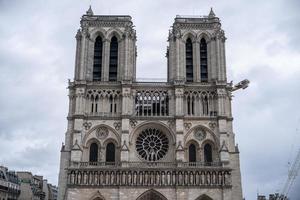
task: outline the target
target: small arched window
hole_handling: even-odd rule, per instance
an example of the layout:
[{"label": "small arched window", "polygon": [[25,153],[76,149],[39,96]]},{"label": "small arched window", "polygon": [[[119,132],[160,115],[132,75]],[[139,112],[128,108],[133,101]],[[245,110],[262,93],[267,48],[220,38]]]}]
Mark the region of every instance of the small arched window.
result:
[{"label": "small arched window", "polygon": [[193,49],[192,42],[190,38],[189,37],[186,41],[186,81],[188,82],[192,82],[193,80]]},{"label": "small arched window", "polygon": [[92,143],[90,146],[90,147],[89,162],[97,162],[98,160],[98,145],[96,143]]},{"label": "small arched window", "polygon": [[95,41],[94,48],[94,55],[93,72],[93,80],[96,81],[101,81],[102,63],[102,51],[103,45],[102,38],[99,36],[98,36]]},{"label": "small arched window", "polygon": [[207,163],[211,163],[213,161],[212,154],[212,146],[209,144],[205,144],[204,149],[204,161]]},{"label": "small arched window", "polygon": [[196,146],[194,144],[190,144],[189,147],[189,153],[188,151],[189,155],[189,162],[196,162],[196,154],[197,156],[196,150]]},{"label": "small arched window", "polygon": [[205,39],[203,37],[200,42],[200,63],[201,81],[203,82],[207,82],[208,80],[208,71],[207,62],[208,64],[207,59],[207,43]]},{"label": "small arched window", "polygon": [[115,144],[111,142],[107,144],[106,149],[106,162],[111,162],[111,163],[115,162]]},{"label": "small arched window", "polygon": [[109,81],[117,81],[117,77],[118,63],[118,41],[116,37],[114,36],[113,36],[110,43],[110,52],[109,69]]}]

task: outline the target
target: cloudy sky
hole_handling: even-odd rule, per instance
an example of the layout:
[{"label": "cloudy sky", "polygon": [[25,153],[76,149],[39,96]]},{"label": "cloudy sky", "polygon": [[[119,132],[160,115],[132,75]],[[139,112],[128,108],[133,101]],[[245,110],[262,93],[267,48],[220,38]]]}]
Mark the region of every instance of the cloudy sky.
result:
[{"label": "cloudy sky", "polygon": [[[234,129],[240,150],[243,190],[246,200],[255,200],[257,192],[265,194],[280,191],[284,184],[288,172],[289,164],[294,158],[300,145],[300,34],[300,4],[298,0],[247,1],[229,0],[225,1],[201,0],[153,0],[149,1],[129,0],[92,1],[88,0],[18,0],[0,0],[0,83],[1,87],[0,98],[0,164],[15,170],[29,170],[36,174],[41,174],[51,182],[57,184],[59,161],[59,152],[66,128],[67,103],[67,79],[72,79],[74,70],[75,34],[79,26],[79,21],[91,2],[95,14],[128,14],[132,16],[137,32],[138,42],[137,77],[166,78],[166,60],[165,56],[168,30],[177,14],[200,15],[207,15],[211,6],[217,15],[221,18],[227,39],[226,44],[228,79],[237,82],[246,78],[251,81],[250,87],[245,90],[236,92],[233,101]],[[291,200],[299,199],[300,178],[298,177],[291,191]]]}]

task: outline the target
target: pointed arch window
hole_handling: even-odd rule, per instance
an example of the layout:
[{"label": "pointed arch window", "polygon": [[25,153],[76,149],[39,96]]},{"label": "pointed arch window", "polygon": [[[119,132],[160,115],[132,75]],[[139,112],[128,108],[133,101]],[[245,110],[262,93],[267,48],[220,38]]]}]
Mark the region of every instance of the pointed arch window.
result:
[{"label": "pointed arch window", "polygon": [[207,43],[205,39],[203,37],[200,42],[200,63],[201,81],[203,82],[207,82],[208,80],[208,71],[207,62],[208,64],[207,59]]},{"label": "pointed arch window", "polygon": [[89,162],[97,162],[98,160],[98,145],[96,143],[92,143],[90,146],[89,158]]},{"label": "pointed arch window", "polygon": [[109,81],[117,81],[117,77],[118,63],[118,41],[116,37],[114,35],[111,40],[110,47],[110,51],[109,68]]},{"label": "pointed arch window", "polygon": [[190,38],[189,37],[186,41],[186,81],[188,82],[192,82],[193,80],[193,49],[192,42]]},{"label": "pointed arch window", "polygon": [[107,144],[106,149],[106,162],[110,163],[114,163],[115,161],[115,144],[111,142]]},{"label": "pointed arch window", "polygon": [[95,41],[94,48],[94,55],[93,72],[93,80],[96,81],[101,81],[102,63],[102,53],[103,45],[102,38],[99,36],[98,36]]},{"label": "pointed arch window", "polygon": [[204,159],[205,163],[211,163],[213,161],[212,154],[212,146],[209,144],[205,144],[204,149]]},{"label": "pointed arch window", "polygon": [[196,162],[196,154],[197,156],[196,150],[196,146],[194,144],[190,144],[189,147],[189,153],[188,151],[189,155],[189,162]]}]

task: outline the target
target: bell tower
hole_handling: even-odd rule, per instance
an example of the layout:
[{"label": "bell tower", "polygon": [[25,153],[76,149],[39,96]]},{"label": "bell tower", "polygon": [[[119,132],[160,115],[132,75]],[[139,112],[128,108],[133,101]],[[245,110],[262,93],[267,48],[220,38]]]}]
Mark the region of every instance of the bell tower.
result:
[{"label": "bell tower", "polygon": [[81,17],[81,29],[79,29],[76,35],[77,46],[76,49],[75,76],[75,80],[91,82],[112,82],[133,81],[135,80],[136,66],[136,34],[130,16],[108,16],[94,15],[91,6],[84,16]]},{"label": "bell tower", "polygon": [[224,32],[221,28],[221,24],[219,18],[214,13],[212,9],[207,17],[196,16],[176,16],[176,17],[171,30],[170,29],[168,39],[169,43],[168,54],[168,80],[172,82],[185,82],[186,84],[193,83],[211,83],[216,81],[221,82],[226,82],[226,73],[225,50],[225,39]]}]

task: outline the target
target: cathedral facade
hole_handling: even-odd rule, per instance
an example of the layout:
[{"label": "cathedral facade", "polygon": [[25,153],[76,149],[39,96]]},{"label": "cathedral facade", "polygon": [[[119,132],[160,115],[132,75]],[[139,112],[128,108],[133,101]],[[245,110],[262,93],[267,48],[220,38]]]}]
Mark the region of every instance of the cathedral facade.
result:
[{"label": "cathedral facade", "polygon": [[166,82],[136,82],[136,33],[130,16],[108,15],[94,15],[91,7],[81,19],[81,26],[76,35],[77,47],[76,45],[75,75],[74,80],[69,82],[69,107],[67,131],[61,153],[59,180],[59,200],[242,200],[242,192],[239,159],[239,151],[235,143],[232,125],[231,99],[234,86],[226,81],[225,36],[219,19],[211,9],[208,16],[176,16],[168,37],[167,59],[168,77]]}]

